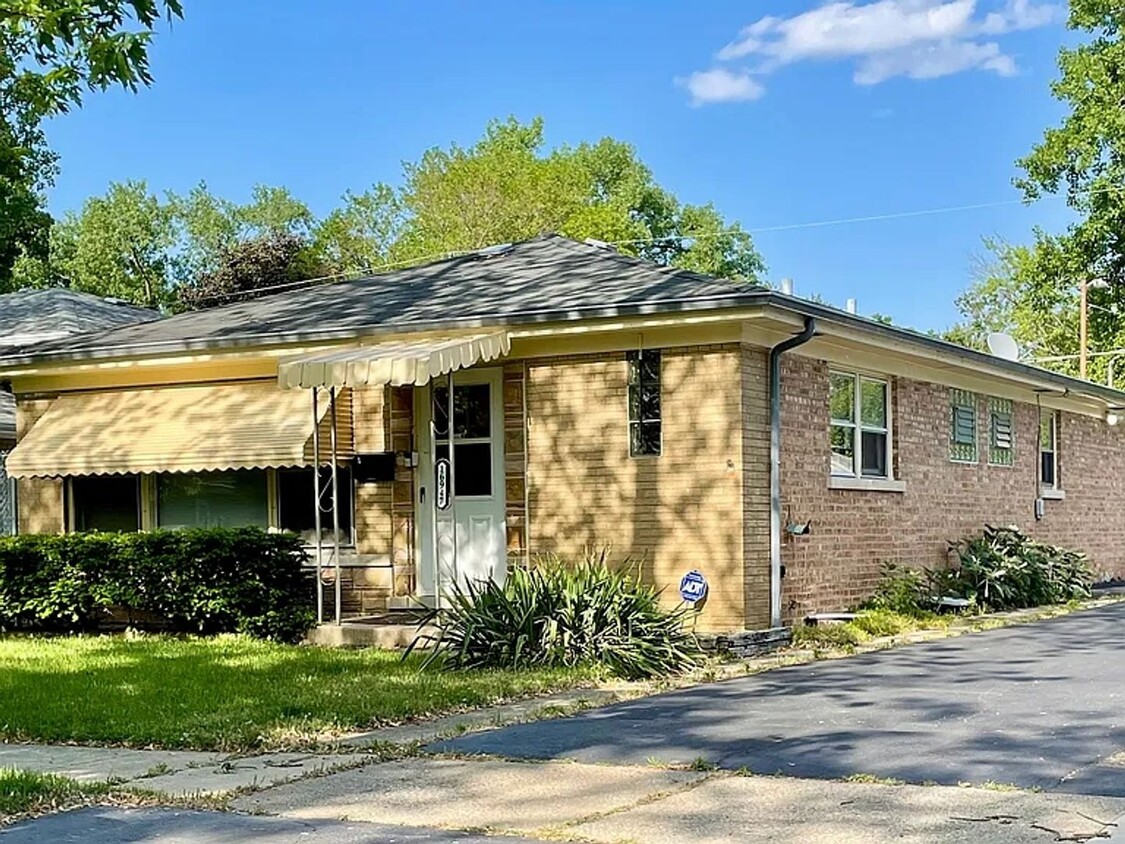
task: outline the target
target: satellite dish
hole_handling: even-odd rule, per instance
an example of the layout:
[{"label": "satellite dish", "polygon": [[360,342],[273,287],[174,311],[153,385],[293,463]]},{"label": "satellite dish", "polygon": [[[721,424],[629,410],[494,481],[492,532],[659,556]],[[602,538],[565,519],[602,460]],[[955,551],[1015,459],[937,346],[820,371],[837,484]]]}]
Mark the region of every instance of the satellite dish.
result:
[{"label": "satellite dish", "polygon": [[990,351],[993,355],[1006,360],[1013,361],[1018,361],[1020,357],[1020,351],[1017,343],[1009,334],[1001,332],[990,332],[987,337],[987,344]]}]

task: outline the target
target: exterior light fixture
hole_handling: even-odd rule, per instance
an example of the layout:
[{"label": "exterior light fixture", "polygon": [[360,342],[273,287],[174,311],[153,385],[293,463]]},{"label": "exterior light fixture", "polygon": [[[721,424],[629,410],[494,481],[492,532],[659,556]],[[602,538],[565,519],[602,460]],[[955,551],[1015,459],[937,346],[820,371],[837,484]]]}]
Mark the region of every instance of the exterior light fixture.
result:
[{"label": "exterior light fixture", "polygon": [[1120,420],[1120,416],[1118,411],[1114,409],[1109,409],[1105,415],[1105,421],[1108,426],[1116,426]]}]

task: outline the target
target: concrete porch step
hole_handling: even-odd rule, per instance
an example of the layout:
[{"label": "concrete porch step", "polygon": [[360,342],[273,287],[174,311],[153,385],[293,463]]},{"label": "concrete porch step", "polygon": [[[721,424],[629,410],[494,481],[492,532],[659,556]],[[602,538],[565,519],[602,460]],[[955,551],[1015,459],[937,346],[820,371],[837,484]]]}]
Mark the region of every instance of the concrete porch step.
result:
[{"label": "concrete porch step", "polygon": [[320,625],[310,631],[305,640],[307,644],[329,647],[373,647],[387,649],[405,649],[420,635],[437,635],[437,628],[430,626],[419,628],[416,624],[400,623],[382,623],[344,622],[339,625],[328,623]]}]

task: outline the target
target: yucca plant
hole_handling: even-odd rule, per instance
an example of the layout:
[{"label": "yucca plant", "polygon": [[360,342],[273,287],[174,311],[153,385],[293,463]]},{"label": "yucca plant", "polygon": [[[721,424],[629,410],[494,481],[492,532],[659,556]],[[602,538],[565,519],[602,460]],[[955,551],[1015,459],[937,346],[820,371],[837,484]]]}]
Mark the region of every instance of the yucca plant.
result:
[{"label": "yucca plant", "polygon": [[620,566],[611,566],[604,551],[587,555],[582,562],[571,564],[553,556],[541,559],[530,568],[511,570],[503,586],[491,580],[453,586],[442,610],[431,613],[422,623],[439,628],[436,635],[419,637],[411,647],[432,646],[425,662],[461,668],[571,667],[581,665],[602,665],[618,676],[632,679],[681,672],[696,663],[701,652],[688,626],[694,610],[684,606],[668,611],[659,604],[659,591],[640,582],[636,565],[628,561]]}]

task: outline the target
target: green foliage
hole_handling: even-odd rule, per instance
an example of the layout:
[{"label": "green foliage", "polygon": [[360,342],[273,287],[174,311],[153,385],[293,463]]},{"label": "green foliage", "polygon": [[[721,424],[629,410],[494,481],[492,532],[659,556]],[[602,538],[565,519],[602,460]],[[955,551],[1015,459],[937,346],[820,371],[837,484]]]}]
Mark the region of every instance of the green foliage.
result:
[{"label": "green foliage", "polygon": [[57,159],[48,146],[42,129],[43,121],[81,104],[84,90],[118,86],[133,91],[152,82],[148,61],[148,50],[155,26],[164,13],[169,19],[182,17],[181,0],[7,0],[0,11],[0,290],[12,289],[12,268],[21,257],[41,261],[46,255],[51,220],[45,209],[45,194],[55,178]]},{"label": "green foliage", "polygon": [[[1118,0],[1070,0],[1069,29],[1087,40],[1060,50],[1060,76],[1050,88],[1068,110],[1060,125],[1047,129],[1040,143],[1019,164],[1025,173],[1016,183],[1028,201],[1063,191],[1079,219],[1061,235],[1036,230],[1032,245],[987,244],[996,258],[990,261],[958,302],[965,320],[950,333],[950,339],[980,348],[988,330],[1008,331],[1037,357],[1067,355],[1077,353],[1078,282],[1100,277],[1111,283],[1107,289],[1090,289],[1090,348],[1097,351],[1123,347],[1125,341],[1125,209],[1125,123],[1120,118],[1125,95],[1125,44],[1122,39],[1125,14]],[[1045,364],[1073,375],[1078,370],[1073,360]],[[1089,378],[1104,379],[1104,362],[1093,358]]]},{"label": "green foliage", "polygon": [[62,776],[0,767],[0,823],[11,817],[43,811],[57,811],[71,803],[87,798],[102,796],[111,789],[107,783],[82,783]]},{"label": "green foliage", "polygon": [[420,656],[403,659],[400,653],[372,648],[346,649],[295,646],[230,635],[207,637],[155,635],[44,636],[0,635],[0,700],[3,704],[0,740],[100,744],[227,751],[314,747],[330,736],[506,702],[585,684],[596,678],[595,672],[579,669],[496,671],[422,670]]},{"label": "green foliage", "polygon": [[968,538],[951,544],[959,559],[959,570],[929,572],[937,593],[974,599],[980,606],[995,610],[1003,610],[1057,604],[1090,597],[1094,576],[1085,555],[1032,540],[1014,527],[996,528],[988,526],[980,536]]},{"label": "green foliage", "polygon": [[837,648],[847,650],[853,649],[868,639],[868,634],[852,623],[841,623],[839,624],[823,624],[798,626],[793,629],[793,644],[798,647],[815,648]]},{"label": "green foliage", "polygon": [[189,310],[253,298],[256,291],[272,290],[278,286],[316,277],[322,271],[304,240],[293,234],[280,231],[234,244],[221,254],[216,268],[199,276],[196,280],[180,285],[177,289],[178,306]]},{"label": "green foliage", "polygon": [[507,668],[603,665],[619,677],[640,678],[680,672],[694,665],[701,654],[693,635],[685,628],[692,610],[682,607],[669,612],[660,606],[658,591],[641,583],[629,562],[618,568],[610,567],[603,552],[573,565],[551,557],[530,568],[511,571],[502,587],[491,580],[452,588],[447,607],[426,620],[439,628],[428,661],[461,668],[503,667]]},{"label": "green foliage", "polygon": [[550,230],[578,239],[593,238],[610,242],[643,241],[623,244],[621,250],[656,262],[731,278],[756,279],[765,267],[748,234],[736,224],[727,224],[713,207],[682,204],[658,184],[630,145],[609,138],[545,151],[544,124],[540,117],[526,124],[513,119],[490,122],[482,139],[470,147],[433,148],[418,161],[407,165],[397,201],[381,203],[388,220],[377,228],[399,233],[386,253],[396,261],[409,261],[506,242],[524,240]]},{"label": "green foliage", "polygon": [[861,605],[861,609],[888,611],[906,616],[916,616],[932,603],[928,594],[928,582],[923,572],[893,563],[885,563],[879,580],[872,597]]},{"label": "green foliage", "polygon": [[235,632],[281,641],[298,641],[313,624],[313,585],[303,562],[308,558],[298,537],[288,534],[271,534],[252,528],[124,533],[81,533],[61,535],[27,535],[0,538],[0,628],[23,630],[74,631],[94,629],[106,619],[109,608],[156,616],[172,630],[208,634]]},{"label": "green foliage", "polygon": [[849,623],[867,635],[874,637],[884,637],[897,635],[915,629],[918,625],[916,620],[911,614],[889,609],[869,609],[857,613],[855,618]]}]

